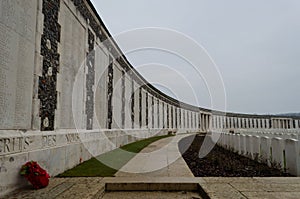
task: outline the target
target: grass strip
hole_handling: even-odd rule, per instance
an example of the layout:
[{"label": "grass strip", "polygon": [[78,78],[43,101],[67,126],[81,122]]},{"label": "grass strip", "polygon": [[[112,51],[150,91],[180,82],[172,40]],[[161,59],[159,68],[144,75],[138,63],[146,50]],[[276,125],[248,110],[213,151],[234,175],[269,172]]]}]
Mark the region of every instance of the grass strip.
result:
[{"label": "grass strip", "polygon": [[[57,177],[113,177],[115,173],[139,152],[150,144],[158,140],[172,136],[170,135],[165,135],[163,136],[158,136],[149,138],[125,145],[119,148],[92,158],[89,160],[77,166],[72,169],[66,171]],[[101,162],[106,162],[104,163]]]}]

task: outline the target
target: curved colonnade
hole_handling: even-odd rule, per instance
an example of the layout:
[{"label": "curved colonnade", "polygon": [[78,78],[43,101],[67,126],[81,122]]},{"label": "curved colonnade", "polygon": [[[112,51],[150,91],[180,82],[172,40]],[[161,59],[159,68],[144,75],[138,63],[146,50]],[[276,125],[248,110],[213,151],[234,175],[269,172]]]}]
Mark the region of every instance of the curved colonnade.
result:
[{"label": "curved colonnade", "polygon": [[170,132],[184,133],[193,132],[222,131],[226,132],[239,130],[252,131],[298,131],[300,127],[300,118],[294,117],[283,117],[267,115],[251,115],[219,112],[197,107],[181,102],[166,95],[147,82],[131,65],[113,39],[89,0],[40,0],[24,1],[13,0],[9,1],[1,1],[1,29],[0,39],[6,41],[10,47],[2,46],[1,52],[5,51],[7,59],[1,66],[2,72],[2,81],[9,86],[1,87],[0,116],[0,154],[1,162],[0,171],[1,179],[0,196],[24,184],[23,179],[18,175],[21,165],[30,160],[38,161],[53,176],[73,167],[86,160],[125,144],[156,135],[166,134]]}]

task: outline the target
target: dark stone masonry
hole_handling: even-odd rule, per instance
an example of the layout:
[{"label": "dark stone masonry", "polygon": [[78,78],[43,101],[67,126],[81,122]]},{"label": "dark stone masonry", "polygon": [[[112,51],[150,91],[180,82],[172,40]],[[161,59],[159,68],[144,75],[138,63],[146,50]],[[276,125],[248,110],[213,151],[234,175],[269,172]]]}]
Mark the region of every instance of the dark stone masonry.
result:
[{"label": "dark stone masonry", "polygon": [[90,29],[88,32],[88,52],[86,60],[87,70],[88,70],[86,76],[86,117],[87,115],[86,126],[87,130],[91,130],[93,127],[94,106],[94,93],[93,89],[95,82],[95,53],[94,49],[95,41],[95,37]]},{"label": "dark stone masonry", "polygon": [[43,5],[44,23],[43,34],[41,40],[41,55],[43,56],[43,60],[42,75],[39,79],[39,85],[38,96],[40,100],[40,107],[41,127],[41,131],[54,130],[55,111],[57,107],[57,93],[56,89],[57,79],[57,74],[59,71],[59,62],[60,56],[58,53],[58,44],[60,41],[60,33],[61,28],[58,22],[58,18],[60,6],[60,0],[43,0]]}]

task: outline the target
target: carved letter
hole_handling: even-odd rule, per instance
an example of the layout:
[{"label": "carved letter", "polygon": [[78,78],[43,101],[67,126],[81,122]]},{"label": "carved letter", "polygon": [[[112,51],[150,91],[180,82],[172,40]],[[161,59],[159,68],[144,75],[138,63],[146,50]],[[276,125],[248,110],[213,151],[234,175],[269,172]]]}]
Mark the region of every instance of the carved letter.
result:
[{"label": "carved letter", "polygon": [[10,139],[9,138],[5,138],[7,139],[4,139],[4,154],[6,152],[10,152],[10,145],[9,147],[10,143]]},{"label": "carved letter", "polygon": [[28,148],[30,144],[29,137],[25,137],[24,140],[25,146],[24,144],[24,149],[27,149]]},{"label": "carved letter", "polygon": [[47,136],[43,136],[42,139],[43,144],[42,145],[43,147],[47,146],[48,141],[48,137]]}]

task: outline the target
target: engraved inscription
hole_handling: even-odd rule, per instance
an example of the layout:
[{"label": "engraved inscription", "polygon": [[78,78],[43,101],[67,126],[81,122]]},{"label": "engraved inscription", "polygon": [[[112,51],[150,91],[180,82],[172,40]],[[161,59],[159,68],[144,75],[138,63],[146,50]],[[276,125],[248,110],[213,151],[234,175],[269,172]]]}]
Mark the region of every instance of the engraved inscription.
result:
[{"label": "engraved inscription", "polygon": [[66,137],[68,145],[69,143],[80,142],[80,138],[78,134],[67,134]]},{"label": "engraved inscription", "polygon": [[52,147],[56,146],[56,135],[46,135],[48,136],[43,136],[42,139],[42,144],[43,148],[50,147]]},{"label": "engraved inscription", "polygon": [[0,5],[0,82],[0,129],[29,129],[31,124],[32,89],[34,62],[35,41],[36,9],[36,1],[28,1],[17,0],[13,1],[7,0],[1,0]]},{"label": "engraved inscription", "polygon": [[31,142],[30,137],[15,137],[13,138],[1,138],[0,141],[0,155],[10,153],[21,152],[24,150],[28,149],[31,144]]}]

